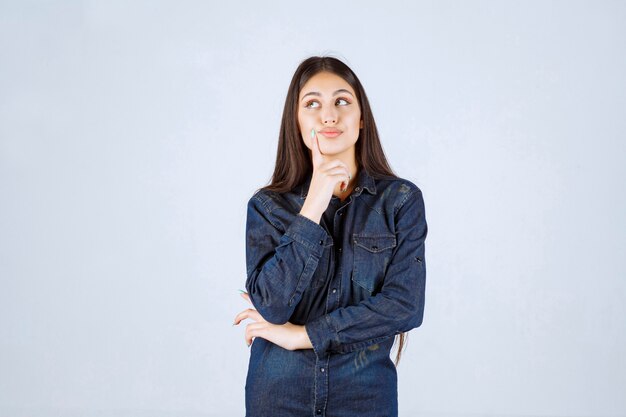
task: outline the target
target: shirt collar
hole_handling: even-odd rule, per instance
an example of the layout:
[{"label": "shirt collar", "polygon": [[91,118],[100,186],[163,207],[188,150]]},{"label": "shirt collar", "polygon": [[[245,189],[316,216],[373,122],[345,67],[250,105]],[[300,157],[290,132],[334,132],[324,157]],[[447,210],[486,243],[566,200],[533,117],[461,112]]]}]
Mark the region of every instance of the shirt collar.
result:
[{"label": "shirt collar", "polygon": [[[376,193],[376,186],[374,178],[363,168],[361,168],[357,177],[356,185],[352,192],[354,196],[358,196],[364,191],[362,190],[367,190],[370,194],[375,195]],[[305,199],[307,195],[311,180],[311,176],[309,176],[305,182],[300,185],[300,195],[302,199]]]}]

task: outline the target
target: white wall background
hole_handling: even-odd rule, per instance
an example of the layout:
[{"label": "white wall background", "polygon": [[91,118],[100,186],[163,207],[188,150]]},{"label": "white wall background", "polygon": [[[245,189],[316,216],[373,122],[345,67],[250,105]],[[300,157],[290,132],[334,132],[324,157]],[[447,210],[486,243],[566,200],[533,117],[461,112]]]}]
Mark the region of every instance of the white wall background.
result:
[{"label": "white wall background", "polygon": [[312,54],[332,54],[344,59],[359,75],[370,98],[386,151],[396,173],[415,182],[424,192],[430,234],[427,240],[427,303],[423,326],[412,331],[399,368],[400,416],[626,416],[626,82],[626,1],[586,1],[244,2],[0,1],[0,415],[8,417],[53,416],[159,417],[168,416],[243,416],[248,354],[241,327],[230,326],[235,315],[248,306],[236,291],[245,284],[244,234],[246,201],[271,175],[283,102],[291,75],[300,61]]}]

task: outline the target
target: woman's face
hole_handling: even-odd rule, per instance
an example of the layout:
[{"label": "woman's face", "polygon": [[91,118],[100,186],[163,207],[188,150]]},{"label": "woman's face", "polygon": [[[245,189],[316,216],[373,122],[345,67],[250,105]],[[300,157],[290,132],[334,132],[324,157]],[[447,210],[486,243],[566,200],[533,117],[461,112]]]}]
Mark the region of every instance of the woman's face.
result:
[{"label": "woman's face", "polygon": [[360,106],[357,101],[355,92],[345,80],[337,75],[327,72],[320,72],[309,79],[300,92],[298,100],[298,122],[302,138],[307,147],[311,150],[311,130],[315,129],[319,141],[320,151],[325,155],[337,157],[354,158],[355,142],[356,144],[362,126]]}]

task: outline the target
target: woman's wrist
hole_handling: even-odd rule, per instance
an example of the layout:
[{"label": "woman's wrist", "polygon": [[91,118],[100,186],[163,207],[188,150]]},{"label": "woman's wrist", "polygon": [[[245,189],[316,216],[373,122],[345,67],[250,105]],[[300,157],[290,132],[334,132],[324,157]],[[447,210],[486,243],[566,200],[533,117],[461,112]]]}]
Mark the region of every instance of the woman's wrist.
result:
[{"label": "woman's wrist", "polygon": [[301,342],[299,345],[301,346],[300,349],[313,349],[313,346],[306,330],[306,329],[305,325],[302,325],[300,329],[301,335]]},{"label": "woman's wrist", "polygon": [[310,210],[305,201],[305,202],[300,212],[300,214],[319,224],[321,219],[321,214],[314,213],[312,210]]}]

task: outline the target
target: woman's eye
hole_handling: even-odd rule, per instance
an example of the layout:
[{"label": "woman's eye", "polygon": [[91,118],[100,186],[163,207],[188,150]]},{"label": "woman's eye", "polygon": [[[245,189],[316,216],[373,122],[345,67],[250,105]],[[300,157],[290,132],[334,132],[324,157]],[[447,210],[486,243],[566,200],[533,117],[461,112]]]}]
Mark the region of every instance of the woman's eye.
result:
[{"label": "woman's eye", "polygon": [[[316,108],[320,106],[319,102],[315,100],[311,100],[313,101],[310,101],[305,104],[305,108]],[[343,106],[348,105],[351,103],[347,100],[342,98],[338,98],[335,103]]]}]

